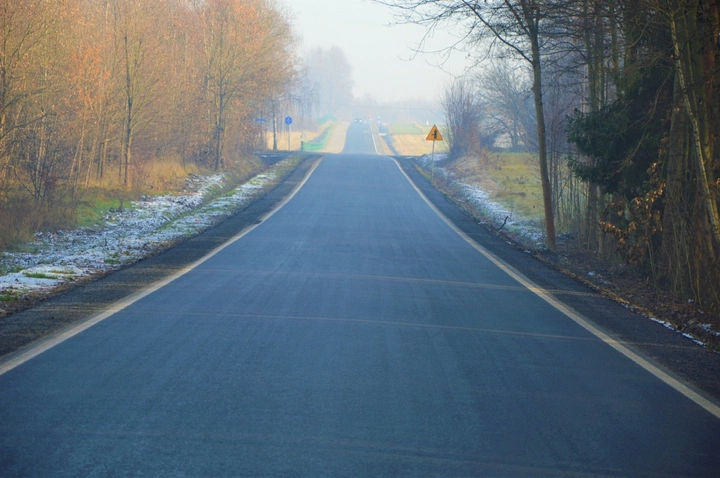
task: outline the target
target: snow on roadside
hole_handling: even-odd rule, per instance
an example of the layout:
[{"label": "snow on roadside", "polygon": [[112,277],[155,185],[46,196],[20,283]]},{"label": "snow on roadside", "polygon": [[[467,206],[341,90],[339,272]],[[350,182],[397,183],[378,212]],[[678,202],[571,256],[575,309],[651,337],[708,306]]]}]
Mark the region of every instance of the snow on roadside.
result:
[{"label": "snow on roadside", "polygon": [[544,244],[544,233],[532,221],[521,217],[515,214],[500,204],[491,200],[488,193],[478,186],[464,183],[459,183],[463,189],[467,198],[485,215],[490,217],[499,229],[504,224],[504,228],[510,232],[521,237],[524,242],[530,243],[539,248],[542,248]]},{"label": "snow on roadside", "polygon": [[[677,333],[679,333],[686,338],[691,340],[697,344],[704,347],[706,346],[706,343],[689,333],[678,330],[674,325],[667,321],[661,320],[654,317],[647,317],[652,321],[661,325]],[[711,324],[703,324],[702,328],[707,331],[711,331]]]},{"label": "snow on roadside", "polygon": [[195,235],[211,227],[263,193],[266,187],[274,182],[282,169],[293,159],[287,159],[229,192],[209,201],[207,197],[227,183],[224,174],[188,177],[184,191],[180,193],[153,197],[143,196],[123,211],[112,210],[106,214],[103,225],[97,229],[85,228],[54,233],[37,233],[35,241],[25,245],[24,252],[6,252],[0,255],[0,315],[3,315],[2,301],[10,301],[30,293],[48,293],[65,283],[114,270],[148,256],[183,238]]},{"label": "snow on roadside", "polygon": [[[463,196],[474,205],[481,214],[487,218],[491,225],[497,229],[501,227],[520,239],[523,243],[530,244],[542,249],[544,242],[544,234],[542,228],[531,220],[522,217],[490,198],[490,194],[477,185],[465,183],[444,168],[435,166],[434,174],[445,178],[448,182],[457,186],[463,191]],[[431,160],[430,156],[426,155],[419,158],[419,162],[425,169],[429,169]],[[446,154],[435,154],[434,161],[436,163],[445,159]]]},{"label": "snow on roadside", "polygon": [[[478,186],[466,183],[445,169],[436,165],[434,169],[434,175],[443,177],[449,183],[463,190],[463,197],[474,205],[481,214],[486,217],[488,222],[497,229],[508,219],[503,229],[509,232],[527,246],[531,244],[538,248],[544,247],[545,238],[542,227],[527,219],[517,216],[500,204],[492,200],[487,192]],[[704,348],[707,344],[690,333],[679,330],[669,322],[641,314],[653,321],[680,334]],[[711,324],[702,323],[698,326],[705,332],[720,338],[720,332],[714,330]],[[419,163],[425,170],[429,170],[431,166],[431,157],[426,155],[418,159]],[[445,159],[445,155],[436,154],[434,159],[436,163]],[[640,312],[633,306],[622,304],[628,308],[639,314]],[[594,276],[595,272],[589,272],[588,276]]]}]

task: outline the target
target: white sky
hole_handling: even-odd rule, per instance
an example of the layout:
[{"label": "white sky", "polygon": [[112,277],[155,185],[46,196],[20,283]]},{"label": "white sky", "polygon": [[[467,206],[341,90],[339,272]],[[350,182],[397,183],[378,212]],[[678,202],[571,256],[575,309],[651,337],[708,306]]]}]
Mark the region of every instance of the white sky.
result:
[{"label": "white sky", "polygon": [[[441,68],[434,66],[443,60],[439,55],[425,54],[413,55],[413,49],[422,39],[425,29],[416,25],[390,25],[394,22],[390,8],[367,0],[282,0],[289,7],[296,34],[301,42],[298,52],[302,53],[318,46],[326,49],[335,44],[344,51],[353,69],[353,78],[355,82],[355,96],[359,98],[368,93],[381,103],[420,98],[429,99],[438,98],[443,94],[444,88],[452,79],[452,74],[459,75],[463,73],[463,60],[461,54],[456,54]],[[452,45],[452,38],[438,33],[433,40],[432,48],[438,49]]]}]

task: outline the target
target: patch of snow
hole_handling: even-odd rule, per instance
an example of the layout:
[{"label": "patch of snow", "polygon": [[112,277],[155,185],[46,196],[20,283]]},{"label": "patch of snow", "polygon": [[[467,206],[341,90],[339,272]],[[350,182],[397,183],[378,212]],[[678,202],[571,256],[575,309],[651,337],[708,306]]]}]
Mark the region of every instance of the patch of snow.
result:
[{"label": "patch of snow", "polygon": [[720,337],[720,331],[713,330],[713,328],[712,324],[704,323],[699,324],[700,327],[704,332],[709,333],[717,337]]},{"label": "patch of snow", "polygon": [[[695,343],[699,345],[705,347],[706,343],[698,339],[689,333],[683,332],[678,331],[671,323],[666,321],[660,320],[654,317],[647,317],[652,321],[661,325],[675,332],[679,333],[686,338],[690,339]],[[703,324],[703,328],[707,325],[709,328],[709,324]]]},{"label": "patch of snow", "polygon": [[704,347],[705,345],[706,344],[702,341],[696,338],[695,337],[688,333],[682,333],[683,336],[691,340],[697,344]]},{"label": "patch of snow", "polygon": [[94,229],[89,228],[53,233],[38,233],[35,240],[23,247],[27,252],[6,252],[0,255],[0,276],[0,295],[18,297],[29,293],[48,292],[64,283],[114,270],[147,256],[178,240],[200,233],[227,217],[259,195],[267,185],[275,180],[287,160],[274,165],[268,172],[258,175],[231,191],[212,200],[207,199],[212,193],[225,185],[226,177],[222,174],[203,176],[191,175],[187,180],[183,192],[156,197],[142,196],[139,201],[132,202],[128,208],[120,211],[112,209],[105,215],[103,226]]},{"label": "patch of snow", "polygon": [[[463,196],[477,208],[483,215],[488,217],[497,229],[505,222],[504,229],[519,236],[525,242],[531,243],[538,247],[542,247],[544,243],[544,234],[542,228],[535,222],[519,216],[499,203],[492,200],[487,192],[478,186],[465,183],[444,168],[435,166],[434,174],[459,187],[463,192]],[[430,168],[431,159],[430,155],[424,155],[418,159],[419,164],[426,169]],[[446,154],[435,154],[435,163],[446,159]]]},{"label": "patch of snow", "polygon": [[544,239],[543,233],[533,222],[514,213],[497,202],[493,201],[485,190],[475,185],[471,185],[464,183],[459,183],[466,196],[484,215],[488,216],[496,223],[500,225],[504,223],[506,218],[505,228],[519,235],[525,240],[542,247]]},{"label": "patch of snow", "polygon": [[662,325],[667,328],[673,330],[675,330],[674,326],[669,322],[657,319],[658,318],[650,317],[650,320],[657,323]]}]

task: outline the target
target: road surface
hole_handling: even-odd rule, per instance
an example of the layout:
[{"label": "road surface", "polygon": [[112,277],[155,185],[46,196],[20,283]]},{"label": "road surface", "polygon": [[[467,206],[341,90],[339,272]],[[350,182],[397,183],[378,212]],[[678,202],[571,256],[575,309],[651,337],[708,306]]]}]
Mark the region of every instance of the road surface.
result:
[{"label": "road surface", "polygon": [[344,154],[326,156],[294,197],[266,221],[189,272],[102,321],[0,376],[0,474],[7,476],[600,476],[714,476],[720,469],[720,420],[576,323],[507,274],[454,231],[425,203],[391,158],[376,155],[367,125],[353,124]]}]

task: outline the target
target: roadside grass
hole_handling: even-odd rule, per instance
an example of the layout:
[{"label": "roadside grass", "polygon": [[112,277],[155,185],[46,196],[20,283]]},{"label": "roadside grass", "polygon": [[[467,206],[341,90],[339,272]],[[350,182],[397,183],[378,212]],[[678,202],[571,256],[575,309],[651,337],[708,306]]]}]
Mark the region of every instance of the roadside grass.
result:
[{"label": "roadside grass", "polygon": [[[131,170],[131,187],[125,188],[115,165],[110,166],[102,178],[90,177],[73,195],[70,189],[62,190],[57,200],[39,207],[20,193],[20,189],[11,184],[4,185],[4,196],[0,196],[0,251],[22,251],[29,247],[36,232],[52,232],[79,227],[92,228],[101,227],[108,211],[112,209],[131,208],[132,201],[137,200],[141,195],[156,196],[181,191],[185,185],[185,180],[191,175],[203,175],[216,173],[212,167],[185,162],[177,155],[169,155],[142,162],[138,161]],[[210,198],[230,189],[263,169],[264,165],[257,156],[251,155],[247,157],[227,158],[221,171],[227,179],[222,186],[210,192]]]},{"label": "roadside grass", "polygon": [[12,178],[7,178],[0,188],[0,251],[11,249],[33,240],[33,234],[40,230],[56,230],[66,227],[67,224],[74,223],[75,217],[75,209],[69,194],[67,190],[59,188],[52,200],[37,202],[20,186],[19,182]]},{"label": "roadside grass", "polygon": [[25,269],[24,267],[16,266],[3,266],[1,267],[0,268],[0,276],[9,274],[18,273],[24,270]]},{"label": "roadside grass", "polygon": [[84,195],[83,199],[79,202],[77,210],[77,226],[81,227],[90,228],[99,226],[102,222],[105,215],[110,209],[118,209],[121,204],[121,200],[115,197],[111,197],[110,191],[95,188],[92,190],[88,190]]},{"label": "roadside grass", "polygon": [[[301,129],[293,123],[290,132],[290,151],[300,151],[301,145],[301,141],[310,141],[322,134],[331,125],[326,123],[317,127]],[[288,127],[283,123],[282,127],[278,126],[276,133],[278,151],[288,151]],[[273,135],[272,130],[265,132],[267,150],[273,150]]]},{"label": "roadside grass", "polygon": [[461,158],[448,165],[448,170],[465,183],[480,187],[489,195],[491,200],[496,201],[510,211],[528,219],[542,220],[544,216],[538,159],[536,154],[511,152],[486,152],[479,156]]},{"label": "roadside grass", "polygon": [[32,235],[24,241],[18,241],[14,243],[8,245],[0,250],[1,251],[8,251],[16,253],[21,253],[34,254],[38,253],[40,249],[38,245],[32,242]]},{"label": "roadside grass", "polygon": [[[417,156],[428,155],[432,153],[432,141],[426,141],[427,132],[423,134],[394,134],[391,136],[393,144],[399,155]],[[447,150],[447,142],[436,142],[435,147],[435,153],[445,153]]]},{"label": "roadside grass", "polygon": [[[200,206],[200,210],[206,213],[225,214],[235,212],[239,207],[232,201],[223,201],[223,199],[228,199],[237,194],[240,183],[246,183],[251,186],[258,186],[267,189],[273,187],[284,175],[287,171],[296,167],[303,158],[299,156],[292,156],[275,166],[275,172],[272,177],[272,180],[266,183],[257,177],[247,180],[249,178],[239,176],[231,181],[231,186],[225,183],[213,187],[205,196],[204,201],[204,205]],[[158,228],[158,231],[175,230],[179,227],[180,219],[189,215],[196,213],[198,211],[189,211],[173,218]],[[110,257],[105,259],[105,263],[112,264],[121,262],[118,254],[115,254]],[[248,176],[252,175],[252,171],[246,175]],[[238,170],[234,172],[238,175]]]},{"label": "roadside grass", "polygon": [[[426,139],[432,127],[415,124],[390,124],[388,127],[388,138],[397,153],[401,155],[416,156],[428,155],[432,153],[433,149],[433,142]],[[447,141],[437,141],[435,144],[435,153],[447,153]]]},{"label": "roadside grass", "polygon": [[55,274],[63,277],[67,280],[73,280],[74,278],[75,271],[66,269],[53,269],[49,271],[51,274]]},{"label": "roadside grass", "polygon": [[160,195],[180,189],[184,186],[185,179],[191,174],[201,174],[201,167],[194,163],[188,162],[183,162],[179,155],[169,155],[146,163],[135,169],[134,174],[133,182],[136,195],[140,193],[155,195]]},{"label": "roadside grass", "polygon": [[42,279],[57,280],[58,278],[57,276],[45,273],[39,272],[30,272],[28,273],[23,273],[24,276],[29,278],[38,279]]},{"label": "roadside grass", "polygon": [[12,302],[18,300],[18,295],[10,294],[0,294],[0,302]]},{"label": "roadside grass", "polygon": [[[76,226],[92,228],[102,226],[106,214],[112,209],[132,209],[132,201],[143,195],[153,196],[162,195],[182,190],[185,184],[185,180],[191,175],[199,175],[212,174],[216,172],[211,168],[202,168],[195,164],[182,164],[181,158],[167,158],[146,165],[143,169],[146,175],[142,181],[134,186],[132,194],[124,191],[111,181],[94,183],[92,187],[86,190],[78,205]],[[226,160],[225,167],[221,172],[225,174],[228,180],[211,188],[207,193],[207,199],[212,199],[226,192],[228,188],[233,187],[260,170],[264,164],[255,156],[247,158],[236,158]]]},{"label": "roadside grass", "polygon": [[350,123],[346,121],[342,121],[335,124],[330,130],[330,136],[325,146],[321,151],[328,153],[341,153],[343,150],[345,145],[347,133]]}]

